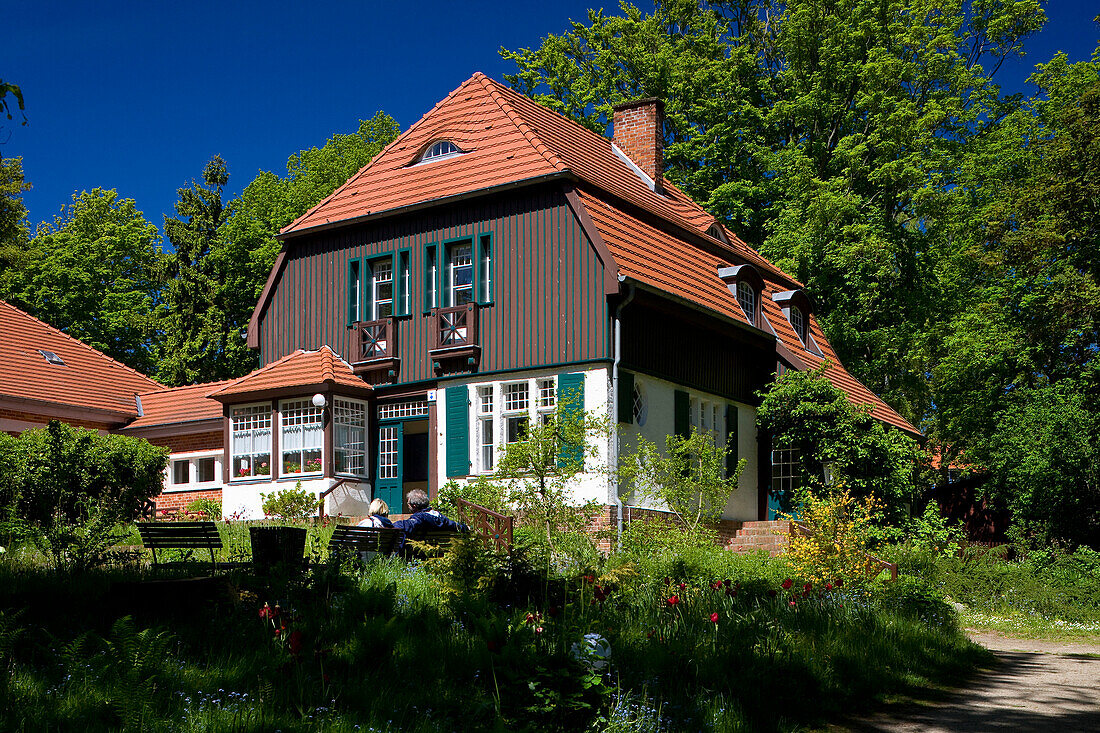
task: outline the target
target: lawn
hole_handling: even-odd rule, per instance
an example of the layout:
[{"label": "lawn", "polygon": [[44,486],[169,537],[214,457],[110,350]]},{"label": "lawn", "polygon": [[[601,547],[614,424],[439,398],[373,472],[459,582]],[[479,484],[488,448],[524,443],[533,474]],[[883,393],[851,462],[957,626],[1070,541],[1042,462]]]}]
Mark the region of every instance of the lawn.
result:
[{"label": "lawn", "polygon": [[0,564],[0,605],[1,729],[10,730],[291,731],[589,730],[594,731],[793,730],[867,707],[883,697],[959,681],[984,655],[962,635],[952,608],[912,576],[889,586],[846,583],[806,587],[781,560],[698,549],[649,556],[549,560],[537,551],[520,549],[512,558],[489,556],[472,543],[460,543],[441,559],[410,564],[394,559],[361,563],[331,558],[302,573],[263,574],[240,571],[188,584],[142,583],[155,577],[138,568],[114,568],[72,576],[9,559]]}]

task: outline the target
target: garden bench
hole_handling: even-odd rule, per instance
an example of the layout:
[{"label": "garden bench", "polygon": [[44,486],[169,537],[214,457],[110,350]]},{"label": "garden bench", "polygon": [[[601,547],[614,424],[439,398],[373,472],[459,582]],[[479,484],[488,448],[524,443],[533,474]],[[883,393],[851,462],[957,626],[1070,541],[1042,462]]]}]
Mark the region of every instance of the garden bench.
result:
[{"label": "garden bench", "polygon": [[330,552],[342,550],[346,550],[383,555],[393,554],[404,532],[398,529],[347,525],[341,525],[336,527],[328,542]]},{"label": "garden bench", "polygon": [[223,545],[216,524],[211,521],[188,521],[184,522],[139,522],[137,526],[144,546],[152,551],[154,565],[159,565],[157,549],[185,549],[189,550],[206,548],[209,552],[212,570],[216,570],[215,550],[221,549]]}]

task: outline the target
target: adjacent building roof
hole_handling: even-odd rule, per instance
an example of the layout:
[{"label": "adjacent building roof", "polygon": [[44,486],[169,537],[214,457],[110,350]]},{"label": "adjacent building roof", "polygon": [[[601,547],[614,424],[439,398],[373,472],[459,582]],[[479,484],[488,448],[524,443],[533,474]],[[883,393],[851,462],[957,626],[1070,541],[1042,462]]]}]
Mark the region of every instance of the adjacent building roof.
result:
[{"label": "adjacent building roof", "polygon": [[123,423],[138,415],[135,395],[162,387],[159,383],[6,302],[0,302],[0,397],[103,412]]},{"label": "adjacent building roof", "polygon": [[298,391],[321,390],[332,390],[353,394],[363,394],[371,392],[371,387],[353,373],[352,367],[327,346],[314,351],[298,350],[241,378],[229,382],[206,393],[209,398],[222,402],[240,402],[242,397],[252,397],[259,398],[278,395],[289,389]]},{"label": "adjacent building roof", "polygon": [[197,384],[142,393],[139,397],[143,414],[124,429],[130,430],[169,425],[182,425],[190,423],[198,423],[222,418],[223,414],[222,404],[207,397],[210,392],[230,383],[231,380],[217,382]]}]

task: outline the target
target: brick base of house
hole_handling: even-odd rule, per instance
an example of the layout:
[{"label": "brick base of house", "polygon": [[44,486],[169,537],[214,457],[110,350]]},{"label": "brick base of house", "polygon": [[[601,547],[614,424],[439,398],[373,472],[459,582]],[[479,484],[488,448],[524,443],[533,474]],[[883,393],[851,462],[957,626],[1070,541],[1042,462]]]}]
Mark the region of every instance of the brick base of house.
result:
[{"label": "brick base of house", "polygon": [[[783,552],[789,547],[790,521],[746,521],[720,520],[717,529],[717,544],[732,552],[765,551],[774,556]],[[600,550],[608,554],[613,548],[616,537],[618,507],[606,504],[594,518],[588,531],[595,536]],[[626,506],[623,513],[623,526],[633,521],[661,521],[674,523],[678,521],[673,514],[665,511]]]},{"label": "brick base of house", "polygon": [[167,510],[183,511],[191,502],[201,498],[222,501],[222,492],[220,488],[209,490],[183,491],[177,492],[163,493],[154,498],[157,513]]}]

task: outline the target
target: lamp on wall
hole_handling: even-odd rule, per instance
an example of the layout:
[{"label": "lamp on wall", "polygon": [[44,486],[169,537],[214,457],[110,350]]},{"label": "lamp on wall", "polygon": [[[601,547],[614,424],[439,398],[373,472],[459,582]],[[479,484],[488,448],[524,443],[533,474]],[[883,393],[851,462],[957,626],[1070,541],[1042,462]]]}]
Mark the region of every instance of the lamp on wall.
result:
[{"label": "lamp on wall", "polygon": [[824,461],[822,465],[824,479],[826,486],[832,485],[835,479],[835,461]]},{"label": "lamp on wall", "polygon": [[312,402],[313,406],[319,409],[324,409],[327,405],[327,400],[324,394],[320,393],[316,393],[312,398]]}]

